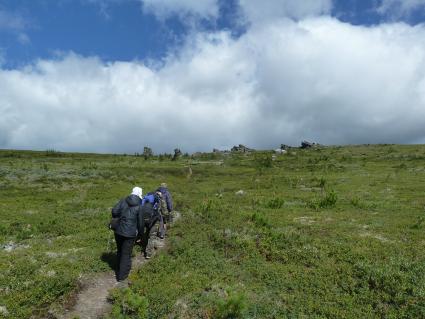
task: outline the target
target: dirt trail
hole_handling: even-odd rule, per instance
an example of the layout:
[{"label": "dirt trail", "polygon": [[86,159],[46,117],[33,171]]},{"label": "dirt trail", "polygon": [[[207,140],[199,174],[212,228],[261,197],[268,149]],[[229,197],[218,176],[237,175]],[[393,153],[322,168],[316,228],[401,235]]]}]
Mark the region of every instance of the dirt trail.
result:
[{"label": "dirt trail", "polygon": [[[115,274],[112,270],[95,276],[90,279],[81,279],[81,290],[76,295],[72,304],[65,309],[57,310],[50,310],[47,319],[72,319],[76,318],[83,319],[91,319],[100,318],[111,311],[112,306],[107,299],[110,290],[118,286],[115,278]],[[139,252],[136,256],[132,258],[132,272],[141,267],[147,261]],[[166,243],[166,239],[164,240],[159,240],[155,242],[155,252],[162,250]],[[181,216],[177,212],[173,222],[175,222]]]}]

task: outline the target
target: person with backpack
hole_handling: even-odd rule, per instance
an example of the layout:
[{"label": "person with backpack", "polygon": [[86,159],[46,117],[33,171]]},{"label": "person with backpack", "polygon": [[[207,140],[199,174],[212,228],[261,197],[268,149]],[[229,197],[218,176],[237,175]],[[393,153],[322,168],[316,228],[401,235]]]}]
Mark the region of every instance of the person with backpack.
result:
[{"label": "person with backpack", "polygon": [[153,253],[155,242],[157,236],[162,239],[160,235],[161,231],[162,219],[159,208],[160,202],[160,195],[156,192],[150,192],[144,196],[142,201],[141,206],[142,213],[144,217],[144,223],[143,232],[141,237],[140,242],[145,259],[150,259]]},{"label": "person with backpack", "polygon": [[116,278],[118,282],[124,281],[128,276],[131,269],[131,257],[134,244],[138,236],[143,233],[144,218],[142,212],[140,203],[142,198],[142,188],[138,187],[134,187],[130,195],[120,200],[112,209],[112,218],[118,221],[113,227],[117,249],[117,263]]},{"label": "person with backpack", "polygon": [[160,187],[156,190],[157,192],[161,194],[160,199],[160,211],[161,215],[163,218],[162,237],[164,237],[166,232],[167,227],[167,223],[171,223],[173,218],[172,212],[173,210],[173,201],[171,195],[171,194],[168,189],[166,183],[161,183]]}]

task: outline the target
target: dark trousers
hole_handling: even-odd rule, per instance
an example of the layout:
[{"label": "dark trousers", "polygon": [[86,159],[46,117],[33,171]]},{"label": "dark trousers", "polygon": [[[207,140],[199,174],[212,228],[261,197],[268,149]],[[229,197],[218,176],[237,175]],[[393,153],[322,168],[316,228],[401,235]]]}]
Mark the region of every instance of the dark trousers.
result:
[{"label": "dark trousers", "polygon": [[143,229],[143,233],[141,239],[142,252],[143,252],[145,256],[152,256],[154,249],[154,240],[156,236],[161,238],[165,235],[165,231],[162,217],[159,213],[150,218],[151,219],[146,219],[144,225]]},{"label": "dark trousers", "polygon": [[131,238],[125,237],[115,233],[115,239],[117,246],[117,264],[118,268],[116,271],[116,277],[118,281],[123,280],[127,278],[131,269],[131,258],[133,247],[135,242],[135,238]]}]

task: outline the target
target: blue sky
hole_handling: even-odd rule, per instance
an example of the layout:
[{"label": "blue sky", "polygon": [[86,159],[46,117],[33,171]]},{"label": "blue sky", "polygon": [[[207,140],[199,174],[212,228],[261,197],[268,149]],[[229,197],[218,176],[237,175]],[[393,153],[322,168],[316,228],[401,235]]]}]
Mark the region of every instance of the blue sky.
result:
[{"label": "blue sky", "polygon": [[344,0],[196,0],[0,0],[0,148],[103,152],[139,152],[148,145],[158,152],[170,152],[176,147],[189,152],[230,148],[239,142],[255,148],[268,149],[284,144],[298,145],[303,138],[326,144],[398,143],[425,143],[425,19],[425,0],[374,0],[366,1]]},{"label": "blue sky", "polygon": [[[71,51],[84,56],[97,56],[106,61],[122,60],[123,61],[157,59],[163,59],[168,52],[176,49],[181,43],[185,36],[195,28],[208,31],[231,30],[236,37],[244,32],[244,27],[238,20],[238,4],[236,0],[220,1],[220,13],[218,17],[189,22],[193,17],[188,16],[181,18],[177,14],[161,18],[143,8],[143,1],[135,0],[1,0],[0,9],[12,19],[20,20],[19,26],[9,26],[0,23],[0,47],[3,53],[5,67],[12,68],[19,67],[39,58],[53,58],[62,53]],[[339,0],[333,2],[331,15],[345,22],[358,25],[371,25],[386,22],[400,21],[414,25],[423,22],[425,18],[423,6],[400,16],[398,12],[399,8],[395,6],[390,11],[380,14],[377,10],[381,2],[377,0]]]},{"label": "blue sky", "polygon": [[[193,26],[189,16],[182,19],[175,15],[168,16],[164,18],[158,17],[143,9],[143,2],[136,0],[101,1],[77,0],[2,0],[0,4],[0,9],[12,18],[21,21],[18,27],[0,27],[0,47],[3,51],[6,67],[12,68],[21,66],[39,58],[52,58],[61,53],[71,51],[86,56],[91,56],[95,55],[106,61],[121,60],[125,61],[155,59],[162,59],[170,50],[174,50],[181,42],[183,37],[193,30]],[[234,22],[235,2],[230,0],[220,3],[221,13],[215,20],[201,19],[195,22],[198,28],[211,31],[219,29],[231,29],[236,35],[243,31],[243,26],[236,26]]]}]

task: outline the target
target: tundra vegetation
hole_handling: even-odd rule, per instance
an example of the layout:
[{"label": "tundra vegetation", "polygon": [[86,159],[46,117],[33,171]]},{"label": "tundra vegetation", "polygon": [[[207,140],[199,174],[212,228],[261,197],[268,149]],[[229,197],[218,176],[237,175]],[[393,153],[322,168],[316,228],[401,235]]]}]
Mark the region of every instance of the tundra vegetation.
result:
[{"label": "tundra vegetation", "polygon": [[[14,318],[45,317],[52,304],[60,307],[67,303],[78,288],[82,277],[108,270],[115,250],[112,233],[106,227],[112,205],[135,185],[141,185],[145,190],[152,190],[161,182],[166,181],[173,194],[176,208],[183,216],[171,229],[167,247],[131,276],[132,285],[127,289],[111,291],[111,299],[114,303],[111,318],[425,318],[425,300],[425,146],[366,145],[289,150],[286,154],[273,157],[271,152],[258,152],[251,154],[201,154],[192,158],[185,156],[172,160],[171,156],[138,156],[62,153],[52,150],[41,152],[0,150],[0,317]],[[189,165],[193,173],[188,177],[187,172]]]}]

